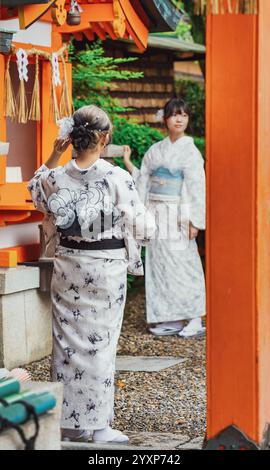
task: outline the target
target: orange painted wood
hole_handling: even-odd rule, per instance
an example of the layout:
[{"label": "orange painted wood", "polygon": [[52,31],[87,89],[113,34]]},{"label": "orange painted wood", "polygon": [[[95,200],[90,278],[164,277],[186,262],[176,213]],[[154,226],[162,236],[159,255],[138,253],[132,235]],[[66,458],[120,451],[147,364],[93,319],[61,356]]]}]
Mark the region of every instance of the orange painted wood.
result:
[{"label": "orange painted wood", "polygon": [[41,130],[41,163],[45,163],[49,157],[51,153],[53,147],[53,143],[57,136],[58,132],[58,126],[54,123],[53,118],[51,104],[51,64],[47,61],[43,61],[41,70],[42,80],[41,99],[42,107]]},{"label": "orange painted wood", "polygon": [[82,4],[83,11],[81,15],[81,21],[80,25],[70,26],[67,23],[60,27],[53,25],[53,29],[58,31],[62,33],[69,33],[78,32],[91,27],[89,22],[96,23],[106,21],[113,21],[114,17],[113,4],[111,3],[97,3],[95,4]]},{"label": "orange painted wood", "polygon": [[125,15],[127,20],[127,28],[129,31],[136,44],[141,51],[147,47],[148,37],[149,32],[147,28],[132,6],[129,0],[119,0],[119,4],[120,4]]},{"label": "orange painted wood", "polygon": [[91,28],[94,34],[95,33],[98,37],[99,39],[104,40],[106,39],[106,31],[97,23],[91,23]]},{"label": "orange painted wood", "polygon": [[28,5],[24,6],[18,8],[18,13],[20,25],[20,29],[24,29],[28,28],[31,24],[38,20],[51,6],[54,2],[56,0],[51,0],[49,3],[45,4]]},{"label": "orange painted wood", "polygon": [[206,151],[207,173],[207,225],[206,248],[207,314],[207,397],[207,429],[208,439],[233,422],[251,438],[260,443],[266,422],[270,422],[270,377],[268,373],[270,350],[270,207],[269,162],[270,140],[268,125],[270,121],[270,80],[267,68],[267,59],[270,49],[267,40],[270,28],[270,6],[268,0],[260,0],[260,15],[212,15],[207,18],[207,143]]},{"label": "orange painted wood", "polygon": [[22,209],[22,207],[20,207],[16,209],[15,208],[11,209],[9,206],[9,208],[0,210],[0,227],[3,226],[16,224],[21,223],[29,223],[33,222],[42,221],[43,219],[43,215],[42,213],[38,211],[33,207],[31,211],[28,207],[28,209]]},{"label": "orange painted wood", "polygon": [[93,41],[94,39],[94,34],[92,30],[93,29],[86,29],[88,30],[84,30],[83,33],[89,41]]},{"label": "orange painted wood", "polygon": [[[70,63],[66,63],[67,77],[68,81],[68,85],[70,101],[72,104],[72,64]],[[72,146],[70,145],[68,149],[66,151],[61,157],[59,161],[59,165],[63,165],[65,164],[71,159],[72,155]],[[62,69],[61,71],[61,78],[62,76]]]},{"label": "orange painted wood", "polygon": [[[39,50],[50,53],[53,51],[52,47],[41,46],[37,46],[34,44],[29,43],[27,44],[14,41],[12,44],[13,44],[17,49],[22,48],[27,51],[33,48],[37,48]],[[16,56],[14,55],[11,60],[17,61],[16,60]],[[31,62],[31,58],[32,58],[30,55],[29,59]],[[61,46],[58,48],[59,49]],[[55,49],[54,50],[55,52]]]},{"label": "orange painted wood", "polygon": [[[4,116],[4,87],[0,85],[0,141],[6,142],[6,120]],[[0,185],[4,183],[5,183],[6,177],[6,156],[0,155]],[[2,54],[0,54],[0,75],[4,80],[5,74],[5,56]],[[1,204],[1,200],[0,198],[0,202]]]},{"label": "orange painted wood", "polygon": [[[7,157],[2,155],[0,155],[0,185],[3,184],[5,184],[6,180],[6,165]],[[0,202],[1,204],[1,199]]]},{"label": "orange painted wood", "polygon": [[84,40],[83,39],[83,33],[81,32],[77,32],[79,33],[74,33],[73,35],[75,40],[80,41]]},{"label": "orange painted wood", "polygon": [[214,15],[208,17],[207,58],[207,174],[208,178],[207,263],[207,279],[208,301],[207,310],[208,336],[207,355],[208,377],[208,438],[212,436],[225,427],[233,423],[237,425],[251,437],[256,438],[257,421],[256,334],[255,258],[255,177],[254,118],[256,114],[255,88],[256,60],[255,40],[257,28],[255,17],[248,15]]},{"label": "orange painted wood", "polygon": [[30,198],[25,181],[20,183],[7,183],[0,186],[0,210],[8,207],[19,207],[23,208],[28,207],[27,202]]},{"label": "orange painted wood", "polygon": [[[4,88],[2,85],[0,88],[0,140],[2,141],[6,141],[6,121],[4,115]],[[0,54],[0,78],[1,76],[3,81],[4,80],[5,74],[5,55],[1,54]]]},{"label": "orange painted wood", "polygon": [[40,244],[30,244],[26,245],[18,246],[8,248],[4,248],[0,249],[0,267],[11,267],[11,265],[6,263],[12,263],[12,266],[16,266],[16,264],[20,262],[33,261],[39,258],[40,254]]},{"label": "orange painted wood", "polygon": [[0,267],[8,268],[11,267],[16,267],[17,265],[17,255],[16,251],[12,251],[8,249],[4,249],[6,250],[0,250]]},{"label": "orange painted wood", "polygon": [[[41,136],[42,140],[41,145],[41,163],[45,163],[49,157],[51,153],[53,148],[53,144],[55,140],[58,135],[59,130],[58,126],[54,123],[52,114],[51,105],[51,67],[49,62],[45,61],[42,64],[42,89],[41,93],[42,107]],[[63,155],[59,161],[59,165],[66,163],[71,157],[71,146]],[[70,97],[71,99],[72,85],[72,73],[71,64],[67,64],[67,72],[69,83]],[[58,99],[61,92],[60,87],[58,91],[57,89]],[[60,65],[60,71],[61,69],[61,63]]]},{"label": "orange painted wood", "polygon": [[116,40],[118,39],[114,31],[112,24],[109,22],[102,22],[101,25],[104,31],[109,35],[112,40]]},{"label": "orange painted wood", "polygon": [[270,349],[270,257],[269,253],[270,225],[270,208],[269,204],[270,196],[269,186],[270,166],[269,156],[270,154],[270,135],[269,131],[270,115],[270,80],[268,67],[269,63],[270,51],[269,33],[270,29],[270,2],[266,0],[260,0],[260,14],[258,18],[258,28],[259,32],[258,43],[258,60],[257,107],[258,111],[257,126],[257,182],[257,267],[257,321],[258,319],[257,327],[258,341],[257,345],[258,357],[258,366],[259,400],[258,407],[259,433],[262,434],[266,422],[270,423],[270,405],[269,401],[270,391],[269,365]]},{"label": "orange painted wood", "polygon": [[7,211],[1,210],[0,213],[0,226],[4,226],[8,223],[6,222],[12,221],[13,223],[17,223],[25,219],[26,218],[30,217],[31,213],[30,211],[17,210],[11,211],[12,210]]}]

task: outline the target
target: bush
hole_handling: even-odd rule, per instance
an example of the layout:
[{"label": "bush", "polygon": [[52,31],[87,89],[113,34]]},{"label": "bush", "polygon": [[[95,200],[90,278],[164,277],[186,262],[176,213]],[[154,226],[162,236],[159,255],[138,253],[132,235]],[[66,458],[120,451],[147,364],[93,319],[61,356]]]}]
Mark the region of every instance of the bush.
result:
[{"label": "bush", "polygon": [[106,110],[113,118],[116,114],[127,110],[120,105],[118,100],[110,97],[110,90],[117,87],[115,81],[121,79],[121,80],[138,79],[143,77],[143,73],[120,69],[122,65],[135,61],[137,58],[130,57],[128,58],[114,58],[105,56],[104,49],[101,41],[95,41],[91,46],[87,46],[85,50],[77,51],[73,43],[70,45],[69,54],[69,58],[73,65],[73,100],[74,108],[77,109],[88,104],[94,104]]},{"label": "bush", "polygon": [[205,138],[203,137],[194,137],[194,142],[196,146],[197,146],[201,153],[204,159],[205,157]]},{"label": "bush", "polygon": [[[114,124],[113,137],[113,143],[119,145],[129,145],[132,150],[132,160],[135,165],[139,168],[141,165],[141,161],[144,155],[151,145],[163,139],[164,135],[157,130],[147,125],[142,125],[137,123],[133,120],[127,120],[123,118],[115,118],[113,124]],[[122,159],[116,159],[116,161],[119,165],[123,167]]]}]

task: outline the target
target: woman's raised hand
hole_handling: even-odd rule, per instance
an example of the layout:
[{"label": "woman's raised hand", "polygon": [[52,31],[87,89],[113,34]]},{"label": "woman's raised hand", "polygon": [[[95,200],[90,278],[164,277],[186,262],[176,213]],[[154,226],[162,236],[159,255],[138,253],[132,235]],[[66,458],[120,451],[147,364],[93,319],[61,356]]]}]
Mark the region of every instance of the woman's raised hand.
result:
[{"label": "woman's raised hand", "polygon": [[131,154],[131,148],[127,145],[124,146],[124,149],[123,160],[126,167],[128,171],[132,174],[133,169],[133,165],[130,158]]},{"label": "woman's raised hand", "polygon": [[63,139],[57,138],[54,143],[53,150],[51,155],[47,161],[45,165],[50,169],[52,169],[56,167],[61,156],[65,151],[67,149],[71,142],[70,138]]},{"label": "woman's raised hand", "polygon": [[130,162],[131,150],[131,148],[127,145],[122,146],[124,147],[124,151],[123,158],[125,163],[128,162],[126,163]]},{"label": "woman's raised hand", "polygon": [[61,155],[64,153],[70,144],[71,143],[71,139],[70,138],[60,139],[62,138],[57,138],[54,143],[54,147],[53,151],[55,154],[60,156]]}]

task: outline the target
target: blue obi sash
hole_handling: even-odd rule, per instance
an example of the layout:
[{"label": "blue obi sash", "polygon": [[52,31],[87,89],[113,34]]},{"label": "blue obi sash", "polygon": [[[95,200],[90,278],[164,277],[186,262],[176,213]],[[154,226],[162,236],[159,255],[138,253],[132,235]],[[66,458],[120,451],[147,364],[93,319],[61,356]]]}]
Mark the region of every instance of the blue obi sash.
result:
[{"label": "blue obi sash", "polygon": [[170,170],[164,167],[158,167],[151,175],[151,184],[150,193],[163,195],[174,196],[181,196],[183,180],[184,178],[183,171],[179,170],[172,173]]}]

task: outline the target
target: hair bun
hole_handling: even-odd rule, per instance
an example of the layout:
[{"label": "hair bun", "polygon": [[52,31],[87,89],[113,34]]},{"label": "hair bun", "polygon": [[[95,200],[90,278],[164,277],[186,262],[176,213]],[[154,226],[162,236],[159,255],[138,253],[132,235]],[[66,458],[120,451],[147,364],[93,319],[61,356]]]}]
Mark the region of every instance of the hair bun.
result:
[{"label": "hair bun", "polygon": [[86,150],[89,146],[91,139],[91,134],[89,130],[85,126],[81,124],[77,125],[75,124],[72,131],[71,136],[73,144],[74,147],[76,151],[81,151]]},{"label": "hair bun", "polygon": [[74,124],[73,129],[70,135],[74,149],[78,152],[83,151],[87,149],[94,149],[98,144],[101,138],[101,133],[107,133],[111,134],[112,126],[108,116],[104,111],[93,105],[85,106],[76,111],[73,116]]}]

